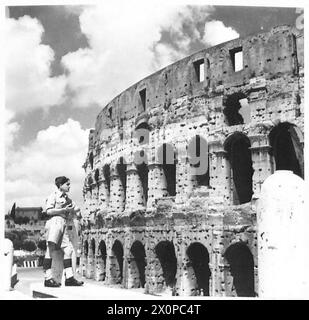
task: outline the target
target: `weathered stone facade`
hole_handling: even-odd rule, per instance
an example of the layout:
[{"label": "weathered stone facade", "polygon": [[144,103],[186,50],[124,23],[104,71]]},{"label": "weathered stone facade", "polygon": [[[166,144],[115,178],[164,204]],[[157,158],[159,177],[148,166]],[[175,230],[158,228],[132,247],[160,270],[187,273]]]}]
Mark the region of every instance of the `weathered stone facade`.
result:
[{"label": "weathered stone facade", "polygon": [[[153,294],[230,296],[254,296],[258,291],[258,277],[256,203],[263,181],[277,169],[288,169],[303,177],[304,87],[303,32],[287,26],[279,26],[268,32],[230,41],[198,52],[155,73],[137,83],[112,100],[98,115],[95,127],[90,133],[88,154],[84,166],[86,173],[84,188],[85,207],[83,214],[86,222],[83,226],[81,266],[86,277],[127,288],[143,287],[145,292]],[[192,162],[195,154],[202,161],[208,158],[209,172],[201,176],[194,173],[198,164]],[[161,160],[168,154],[175,160],[168,164]],[[140,158],[146,159],[144,164],[139,163]]]}]

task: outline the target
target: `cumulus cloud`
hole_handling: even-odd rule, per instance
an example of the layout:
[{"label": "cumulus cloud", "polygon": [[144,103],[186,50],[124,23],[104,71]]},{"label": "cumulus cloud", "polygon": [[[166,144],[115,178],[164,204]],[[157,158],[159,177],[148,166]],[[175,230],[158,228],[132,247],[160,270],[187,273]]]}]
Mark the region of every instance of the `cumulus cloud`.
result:
[{"label": "cumulus cloud", "polygon": [[51,77],[50,66],[54,58],[54,52],[50,47],[41,43],[41,40],[44,30],[41,24],[38,20],[27,16],[16,19],[8,18],[5,23],[6,31],[6,46],[5,50],[6,54],[5,74],[6,86],[6,107],[15,113],[20,112],[26,112],[31,109],[48,107],[62,102],[65,94],[66,79],[64,75],[56,77]]},{"label": "cumulus cloud", "polygon": [[[210,10],[207,6],[202,10],[186,6],[173,6],[161,3],[140,2],[134,6],[131,1],[123,3],[115,2],[103,4],[97,7],[86,7],[79,17],[81,30],[86,35],[90,47],[71,52],[62,58],[62,62],[68,73],[68,84],[74,95],[73,106],[86,107],[92,104],[98,104],[102,106],[123,90],[153,72],[187,55],[190,49],[190,42],[201,37],[196,25],[196,21],[206,18]],[[162,32],[169,33],[171,44],[162,42]]]},{"label": "cumulus cloud", "polygon": [[233,28],[225,26],[222,21],[214,20],[205,23],[204,34],[203,41],[207,44],[211,46],[215,46],[216,45],[239,37],[239,35]]},{"label": "cumulus cloud", "polygon": [[84,177],[84,171],[81,167],[85,159],[87,152],[89,130],[82,129],[79,122],[69,119],[66,123],[58,126],[51,126],[45,130],[39,131],[35,140],[29,144],[16,151],[11,151],[6,159],[6,180],[5,187],[7,208],[10,208],[15,201],[18,206],[44,206],[44,202],[49,193],[54,189],[53,183],[56,176],[64,175],[70,177],[71,181],[71,194],[73,199],[81,205],[82,199],[82,189]]}]

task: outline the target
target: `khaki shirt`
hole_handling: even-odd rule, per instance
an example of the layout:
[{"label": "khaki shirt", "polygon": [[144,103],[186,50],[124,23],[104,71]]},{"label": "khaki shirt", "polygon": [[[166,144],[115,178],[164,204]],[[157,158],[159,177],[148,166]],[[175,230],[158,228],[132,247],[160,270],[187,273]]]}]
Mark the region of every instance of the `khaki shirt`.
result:
[{"label": "khaki shirt", "polygon": [[[52,209],[60,209],[64,208],[69,205],[71,205],[74,207],[76,207],[75,203],[69,198],[67,194],[63,193],[59,190],[59,189],[55,191],[47,198],[45,206],[45,210],[47,213],[47,210]],[[71,217],[71,214],[68,218],[67,216],[67,220],[71,220],[75,217]]]}]

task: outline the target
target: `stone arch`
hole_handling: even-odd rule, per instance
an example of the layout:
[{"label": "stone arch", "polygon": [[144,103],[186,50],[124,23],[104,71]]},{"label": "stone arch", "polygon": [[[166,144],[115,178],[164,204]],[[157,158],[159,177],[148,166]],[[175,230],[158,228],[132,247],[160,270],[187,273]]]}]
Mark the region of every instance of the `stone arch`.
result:
[{"label": "stone arch", "polygon": [[89,249],[88,241],[86,239],[84,242],[83,249],[83,253],[85,257],[88,257],[88,253],[89,253],[88,249]]},{"label": "stone arch", "polygon": [[287,122],[283,122],[274,127],[269,134],[269,139],[276,166],[276,170],[290,170],[300,177],[304,178],[304,166],[303,143],[303,137],[301,131],[296,126],[292,124]]},{"label": "stone arch", "polygon": [[131,258],[130,256],[129,272],[130,276],[129,280],[130,280],[129,288],[144,288],[145,284],[145,275],[146,259],[146,255],[144,245],[139,241],[135,241],[132,245],[130,251]]},{"label": "stone arch", "polygon": [[89,157],[89,162],[91,170],[93,169],[93,160],[94,162],[93,154],[94,153],[90,152]]},{"label": "stone arch", "polygon": [[111,284],[121,284],[123,279],[123,253],[124,255],[123,247],[122,243],[118,240],[115,240],[111,250],[110,265]]},{"label": "stone arch", "polygon": [[94,175],[94,179],[96,183],[97,184],[98,184],[100,177],[99,169],[97,168],[95,171]]},{"label": "stone arch", "polygon": [[172,144],[168,143],[164,143],[163,145],[159,147],[158,152],[158,159],[159,163],[162,167],[164,175],[165,180],[164,182],[164,186],[169,196],[175,196],[176,194],[176,169],[177,157],[176,153],[175,148]]},{"label": "stone arch", "polygon": [[149,143],[150,129],[150,127],[146,121],[143,121],[136,126],[134,133],[134,137],[138,142],[138,143],[142,145],[147,144]]},{"label": "stone arch", "polygon": [[108,191],[108,195],[110,193],[111,177],[110,166],[109,164],[105,164],[103,167],[103,172],[104,180]]},{"label": "stone arch", "polygon": [[188,146],[188,158],[191,170],[193,181],[196,186],[209,186],[209,153],[207,140],[200,135],[196,135],[189,141]]},{"label": "stone arch", "polygon": [[246,244],[242,242],[237,242],[237,243],[230,245],[225,252],[224,256],[228,263],[230,267],[230,271],[233,278],[233,286],[236,292],[237,296],[246,297],[255,297],[254,284],[254,261],[253,256],[251,252]]},{"label": "stone arch", "polygon": [[253,192],[252,181],[253,171],[251,153],[250,147],[251,147],[250,141],[247,136],[239,132],[235,132],[225,140],[224,148],[227,153],[227,157],[229,161],[231,166],[231,170],[233,186],[233,204],[241,204],[245,203],[250,202]]},{"label": "stone arch", "polygon": [[[141,162],[143,163],[140,163],[136,164],[137,174],[138,174],[142,189],[138,191],[141,192],[142,192],[143,198],[143,202],[145,206],[147,204],[148,196],[148,162]],[[147,161],[145,152],[143,149],[141,152],[140,150],[141,157],[145,157],[145,160]]]},{"label": "stone arch", "polygon": [[97,279],[100,281],[104,281],[106,277],[106,267],[107,253],[106,244],[104,240],[101,240],[98,247],[98,266],[97,264],[98,275]]},{"label": "stone arch", "polygon": [[167,286],[171,287],[175,287],[176,283],[177,261],[175,250],[173,242],[169,241],[161,241],[156,245],[155,250],[156,255],[159,260],[162,269],[163,283]]},{"label": "stone arch", "polygon": [[87,238],[85,241],[84,239],[83,246],[83,253],[82,258],[83,256],[82,263],[82,275],[85,276],[86,276],[88,267],[88,262],[89,246]]},{"label": "stone arch", "polygon": [[209,266],[209,254],[207,248],[202,244],[198,242],[194,242],[187,248],[186,253],[188,257],[189,261],[188,267],[193,269],[193,273],[195,277],[191,291],[195,291],[195,295],[200,295],[209,296],[209,281],[211,273]]}]

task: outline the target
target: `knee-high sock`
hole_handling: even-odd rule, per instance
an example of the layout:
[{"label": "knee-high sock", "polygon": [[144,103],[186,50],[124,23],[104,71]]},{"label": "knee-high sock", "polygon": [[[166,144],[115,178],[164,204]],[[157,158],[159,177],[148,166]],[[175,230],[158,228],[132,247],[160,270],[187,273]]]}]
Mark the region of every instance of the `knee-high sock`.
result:
[{"label": "knee-high sock", "polygon": [[46,258],[45,256],[43,263],[43,269],[45,273],[45,279],[47,280],[52,278],[52,268],[51,270],[52,264],[52,259],[50,258]]},{"label": "knee-high sock", "polygon": [[72,262],[71,258],[69,259],[64,259],[64,270],[66,279],[67,279],[74,276],[74,275],[72,267]]}]

